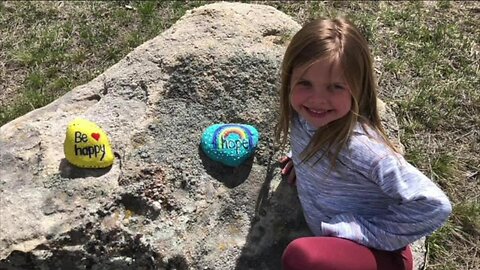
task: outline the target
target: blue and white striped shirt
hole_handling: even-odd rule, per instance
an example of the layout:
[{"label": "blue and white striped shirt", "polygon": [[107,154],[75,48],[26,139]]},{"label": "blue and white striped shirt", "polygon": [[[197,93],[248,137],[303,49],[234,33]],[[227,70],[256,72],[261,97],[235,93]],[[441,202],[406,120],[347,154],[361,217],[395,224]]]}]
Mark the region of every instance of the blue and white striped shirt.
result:
[{"label": "blue and white striped shirt", "polygon": [[[319,236],[331,236],[349,239],[366,246],[382,250],[397,250],[441,227],[452,211],[451,205],[446,195],[431,180],[410,164],[400,155],[393,152],[382,142],[367,134],[361,125],[357,124],[347,146],[339,152],[335,169],[330,169],[330,159],[326,156],[315,163],[321,155],[320,153],[303,163],[300,156],[316,131],[302,118],[296,115],[292,121],[291,136],[292,157],[297,179],[297,189],[307,223],[313,233]],[[369,130],[368,134],[375,134],[374,130]]]}]

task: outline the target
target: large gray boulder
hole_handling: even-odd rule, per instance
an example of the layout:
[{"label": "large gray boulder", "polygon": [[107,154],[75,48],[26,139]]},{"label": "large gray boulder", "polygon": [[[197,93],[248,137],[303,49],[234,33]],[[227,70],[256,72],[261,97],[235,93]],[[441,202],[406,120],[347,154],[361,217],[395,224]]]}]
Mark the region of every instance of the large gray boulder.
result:
[{"label": "large gray boulder", "polygon": [[[280,260],[283,249],[294,238],[309,234],[294,189],[283,181],[277,159],[283,152],[274,150],[272,138],[276,118],[278,70],[287,40],[301,27],[288,16],[269,6],[234,3],[217,3],[191,10],[168,30],[137,48],[118,63],[89,83],[78,87],[46,107],[34,111],[0,127],[0,225],[0,268],[11,269],[280,269]],[[220,122],[247,123],[255,126],[261,132],[261,141],[254,157],[238,168],[227,168],[209,160],[198,147],[202,131],[209,125]],[[82,117],[95,122],[109,134],[116,157],[115,163],[109,169],[80,169],[72,166],[64,159],[63,142],[67,124],[76,117]],[[391,111],[383,116],[391,132],[399,130]]]}]

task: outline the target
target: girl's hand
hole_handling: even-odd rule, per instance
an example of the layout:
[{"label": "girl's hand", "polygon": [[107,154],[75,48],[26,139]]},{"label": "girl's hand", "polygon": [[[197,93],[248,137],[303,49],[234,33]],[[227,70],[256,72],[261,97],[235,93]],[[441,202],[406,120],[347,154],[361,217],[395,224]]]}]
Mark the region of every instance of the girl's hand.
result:
[{"label": "girl's hand", "polygon": [[284,164],[282,169],[281,172],[282,175],[288,175],[287,180],[290,185],[294,185],[296,182],[296,176],[294,167],[293,162],[288,156],[286,156],[282,158],[278,161],[282,164]]}]

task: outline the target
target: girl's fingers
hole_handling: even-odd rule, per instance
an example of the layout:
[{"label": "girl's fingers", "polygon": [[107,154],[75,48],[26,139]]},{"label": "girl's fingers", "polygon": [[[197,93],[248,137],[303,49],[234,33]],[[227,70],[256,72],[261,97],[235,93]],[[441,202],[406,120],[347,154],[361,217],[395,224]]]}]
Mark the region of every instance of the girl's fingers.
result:
[{"label": "girl's fingers", "polygon": [[294,185],[296,182],[296,175],[295,170],[293,167],[292,169],[287,179],[287,180],[290,185]]},{"label": "girl's fingers", "polygon": [[293,162],[291,160],[287,162],[285,166],[284,166],[282,170],[282,174],[284,174],[284,175],[289,173],[291,170],[293,166]]},{"label": "girl's fingers", "polygon": [[279,162],[282,163],[284,163],[288,161],[289,160],[291,159],[287,156],[283,156],[285,157],[280,158]]},{"label": "girl's fingers", "polygon": [[282,175],[288,175],[287,180],[288,183],[292,185],[294,185],[296,182],[296,175],[293,162],[290,157],[286,156],[285,156],[279,159],[280,164],[281,163],[285,163],[285,164],[282,169],[281,172]]}]

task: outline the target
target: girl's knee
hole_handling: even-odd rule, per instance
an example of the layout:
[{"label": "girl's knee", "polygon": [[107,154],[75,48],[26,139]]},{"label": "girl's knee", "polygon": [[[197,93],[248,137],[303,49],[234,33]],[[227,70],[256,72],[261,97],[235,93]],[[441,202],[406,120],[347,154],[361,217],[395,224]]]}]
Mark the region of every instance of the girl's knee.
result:
[{"label": "girl's knee", "polygon": [[292,241],[286,248],[282,256],[282,265],[284,270],[288,270],[313,269],[312,264],[316,261],[311,251],[312,249],[307,238],[300,238]]}]

